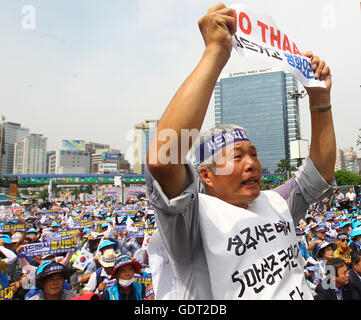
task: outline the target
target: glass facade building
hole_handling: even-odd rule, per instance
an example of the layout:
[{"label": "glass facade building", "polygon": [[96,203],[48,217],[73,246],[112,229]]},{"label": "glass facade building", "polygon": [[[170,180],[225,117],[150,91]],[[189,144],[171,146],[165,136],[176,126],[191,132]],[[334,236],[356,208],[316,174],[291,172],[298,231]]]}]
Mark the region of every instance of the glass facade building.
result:
[{"label": "glass facade building", "polygon": [[[298,111],[296,105],[296,101],[288,96],[287,92],[293,92],[297,91],[297,81],[294,76],[279,69],[273,68],[234,73],[227,75],[221,75],[216,84],[215,89],[215,125],[228,124],[233,124],[241,126],[245,128],[252,143],[256,146],[263,170],[263,174],[273,174],[277,168],[277,164],[283,159],[290,160],[289,142],[296,139],[299,131]],[[295,162],[291,160],[291,165],[295,166]]]},{"label": "glass facade building", "polygon": [[153,139],[156,134],[157,127],[159,120],[145,120],[145,122],[138,124],[134,125],[134,160],[133,173],[144,174],[144,167],[146,163],[146,157],[151,143]]},{"label": "glass facade building", "polygon": [[30,132],[28,128],[21,127],[21,125],[17,123],[9,122],[4,122],[4,133],[5,137],[4,142],[5,142],[4,146],[5,152],[2,159],[2,174],[12,174],[14,166],[14,147],[16,142],[21,141],[27,136]]}]

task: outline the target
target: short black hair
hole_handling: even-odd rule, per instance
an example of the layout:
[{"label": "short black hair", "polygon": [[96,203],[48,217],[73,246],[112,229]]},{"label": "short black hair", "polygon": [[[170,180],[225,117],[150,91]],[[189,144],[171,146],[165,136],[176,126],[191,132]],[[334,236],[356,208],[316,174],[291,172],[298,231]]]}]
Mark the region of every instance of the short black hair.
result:
[{"label": "short black hair", "polygon": [[338,275],[338,271],[341,267],[345,266],[347,267],[346,263],[342,258],[336,257],[338,258],[332,258],[328,260],[326,265],[333,266],[336,272],[336,275]]},{"label": "short black hair", "polygon": [[359,253],[355,252],[351,254],[351,263],[353,264],[357,264],[359,263],[361,259],[361,255]]}]

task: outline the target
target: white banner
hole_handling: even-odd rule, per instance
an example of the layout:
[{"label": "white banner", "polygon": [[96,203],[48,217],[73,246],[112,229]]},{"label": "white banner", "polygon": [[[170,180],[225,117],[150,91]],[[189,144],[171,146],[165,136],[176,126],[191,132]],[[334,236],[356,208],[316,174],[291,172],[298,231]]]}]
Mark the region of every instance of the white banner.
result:
[{"label": "white banner", "polygon": [[264,16],[253,12],[248,8],[241,4],[235,4],[229,7],[233,8],[236,19],[237,30],[232,39],[233,46],[240,55],[246,57],[252,57],[263,60],[272,65],[280,67],[292,73],[300,82],[305,87],[325,87],[324,81],[314,79],[314,74],[310,63],[311,59],[305,56],[299,49],[295,42],[290,39],[287,34],[280,30],[271,16]]}]

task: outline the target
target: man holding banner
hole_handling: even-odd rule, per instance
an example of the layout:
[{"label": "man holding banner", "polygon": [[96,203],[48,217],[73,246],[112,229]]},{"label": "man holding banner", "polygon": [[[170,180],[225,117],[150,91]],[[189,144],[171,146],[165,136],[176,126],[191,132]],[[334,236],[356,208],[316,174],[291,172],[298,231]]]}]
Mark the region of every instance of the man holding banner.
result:
[{"label": "man holding banner", "polygon": [[[254,15],[240,7],[228,8],[222,4],[217,4],[198,22],[205,44],[205,50],[199,63],[177,92],[165,111],[157,127],[157,133],[150,147],[147,158],[147,184],[151,192],[151,202],[155,209],[158,229],[153,235],[148,250],[155,294],[157,299],[167,295],[166,290],[173,290],[175,299],[313,299],[306,282],[294,227],[305,213],[309,205],[331,194],[335,185],[334,174],[336,147],[330,101],[331,79],[330,69],[323,61],[309,52],[304,54],[272,24],[260,18],[253,21]],[[309,96],[312,131],[310,155],[295,176],[277,189],[260,192],[262,170],[256,147],[250,141],[244,128],[232,125],[215,128],[198,137],[218,76],[230,57],[232,46],[237,49],[257,48],[257,43],[247,36],[252,35],[252,28],[258,27],[262,47],[258,49],[270,57],[297,66],[301,63],[301,70],[294,68],[296,72],[303,74],[303,84]],[[197,142],[192,141],[192,151],[187,159],[189,141],[197,135]],[[272,29],[273,46],[268,36]],[[203,187],[204,193],[199,192],[199,183]],[[162,274],[162,270],[168,270],[168,274]]]}]

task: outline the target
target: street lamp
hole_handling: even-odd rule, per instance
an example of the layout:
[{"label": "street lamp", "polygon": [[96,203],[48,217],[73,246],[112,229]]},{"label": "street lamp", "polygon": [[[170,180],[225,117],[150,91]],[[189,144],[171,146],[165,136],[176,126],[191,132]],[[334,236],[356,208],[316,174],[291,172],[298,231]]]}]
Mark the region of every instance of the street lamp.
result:
[{"label": "street lamp", "polygon": [[[290,99],[294,99],[296,103],[296,141],[298,141],[298,143],[301,143],[301,137],[300,124],[299,105],[299,99],[305,98],[304,97],[308,94],[304,91],[306,90],[303,90],[299,92],[297,90],[293,92],[287,92],[288,95]],[[299,167],[302,163],[302,158],[297,158],[297,167]]]},{"label": "street lamp", "polygon": [[299,106],[299,99],[303,98],[308,94],[303,90],[300,92],[297,91],[293,92],[287,92],[288,95],[290,99],[294,99],[296,103],[296,123],[297,127],[296,136],[296,140],[301,139],[300,126]]}]

